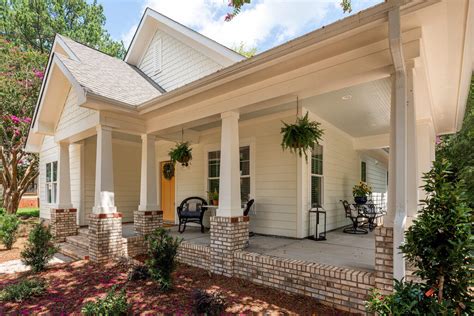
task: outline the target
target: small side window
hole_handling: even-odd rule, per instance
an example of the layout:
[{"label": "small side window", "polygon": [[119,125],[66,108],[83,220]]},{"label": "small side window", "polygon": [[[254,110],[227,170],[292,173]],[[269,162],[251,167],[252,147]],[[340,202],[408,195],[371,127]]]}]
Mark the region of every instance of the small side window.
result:
[{"label": "small side window", "polygon": [[361,181],[366,182],[367,182],[367,170],[366,163],[367,162],[363,161],[361,163]]}]

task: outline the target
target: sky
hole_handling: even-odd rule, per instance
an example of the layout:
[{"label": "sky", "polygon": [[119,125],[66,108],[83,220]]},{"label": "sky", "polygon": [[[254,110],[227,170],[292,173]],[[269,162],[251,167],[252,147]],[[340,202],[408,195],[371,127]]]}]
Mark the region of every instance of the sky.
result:
[{"label": "sky", "polygon": [[98,0],[103,6],[107,20],[106,28],[115,40],[123,40],[126,47],[128,47],[142,15],[147,6],[231,48],[237,47],[242,44],[247,48],[257,47],[257,52],[262,52],[297,37],[383,1],[384,0],[353,0],[353,12],[344,14],[339,4],[341,0],[252,0],[250,5],[245,6],[239,15],[229,22],[224,21],[225,14],[232,11],[228,6],[228,0]]}]

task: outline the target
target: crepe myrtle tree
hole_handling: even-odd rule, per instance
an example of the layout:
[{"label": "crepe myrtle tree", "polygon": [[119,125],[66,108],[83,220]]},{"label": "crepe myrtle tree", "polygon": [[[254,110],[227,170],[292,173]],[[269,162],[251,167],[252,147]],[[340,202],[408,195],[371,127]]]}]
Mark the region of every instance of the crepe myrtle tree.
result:
[{"label": "crepe myrtle tree", "polygon": [[[225,21],[231,21],[235,16],[239,14],[243,6],[247,4],[250,4],[252,0],[229,0],[229,7],[233,7],[233,11],[228,13],[225,17]],[[341,0],[340,3],[344,13],[348,12],[348,13],[352,12],[352,0]]]},{"label": "crepe myrtle tree", "polygon": [[3,188],[3,203],[7,213],[15,214],[22,196],[38,175],[38,155],[26,152],[24,148],[32,119],[34,107],[44,74],[42,68],[47,59],[47,55],[38,52],[21,49],[0,36],[0,105],[1,109],[0,118],[0,181]]}]

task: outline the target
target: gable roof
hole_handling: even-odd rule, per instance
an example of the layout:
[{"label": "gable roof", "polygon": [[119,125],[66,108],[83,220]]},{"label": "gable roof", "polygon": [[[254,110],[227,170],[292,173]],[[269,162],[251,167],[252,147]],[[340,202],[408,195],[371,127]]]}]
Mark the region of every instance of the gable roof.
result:
[{"label": "gable roof", "polygon": [[85,89],[87,94],[91,94],[120,102],[135,107],[142,103],[161,95],[166,91],[150,79],[137,68],[128,64],[122,60],[108,55],[99,51],[74,41],[64,36],[57,35],[60,40],[65,44],[63,48],[69,50],[74,56],[66,56],[59,53],[55,54],[81,86]]},{"label": "gable roof", "polygon": [[138,65],[155,32],[159,29],[171,34],[177,39],[185,43],[209,57],[224,67],[229,66],[246,58],[233,50],[207,37],[148,7],[147,7],[142,17],[130,44],[124,59],[129,64]]}]

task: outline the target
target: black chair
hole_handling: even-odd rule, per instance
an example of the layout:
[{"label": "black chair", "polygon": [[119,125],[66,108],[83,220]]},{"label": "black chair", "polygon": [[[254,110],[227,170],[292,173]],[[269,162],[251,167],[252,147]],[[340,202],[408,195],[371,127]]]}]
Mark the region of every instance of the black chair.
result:
[{"label": "black chair", "polygon": [[[203,218],[204,214],[207,209],[207,203],[205,199],[198,197],[188,197],[181,202],[180,206],[177,207],[177,211],[179,219],[179,223],[178,232],[183,233],[186,228],[186,224],[191,222],[201,224],[201,232],[204,233]],[[180,227],[183,225],[183,228]]]},{"label": "black chair", "polygon": [[343,204],[345,211],[346,218],[349,218],[352,222],[352,224],[344,228],[343,231],[344,233],[355,234],[366,234],[369,232],[365,229],[360,227],[363,223],[365,218],[364,215],[359,213],[358,209],[357,209],[353,206],[350,205],[347,200],[341,200],[342,205]]},{"label": "black chair", "polygon": [[248,201],[244,210],[243,214],[244,216],[248,216],[249,213],[251,208],[254,203],[254,199],[252,199]]}]

